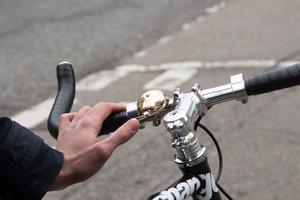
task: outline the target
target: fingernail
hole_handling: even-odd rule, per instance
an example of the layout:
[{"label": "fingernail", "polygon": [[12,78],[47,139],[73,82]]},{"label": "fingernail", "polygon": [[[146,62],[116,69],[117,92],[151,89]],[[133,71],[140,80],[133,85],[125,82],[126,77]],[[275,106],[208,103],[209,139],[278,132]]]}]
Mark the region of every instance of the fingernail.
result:
[{"label": "fingernail", "polygon": [[136,132],[139,128],[139,123],[134,119],[130,119],[132,120],[129,120],[127,124],[127,128],[132,132]]}]

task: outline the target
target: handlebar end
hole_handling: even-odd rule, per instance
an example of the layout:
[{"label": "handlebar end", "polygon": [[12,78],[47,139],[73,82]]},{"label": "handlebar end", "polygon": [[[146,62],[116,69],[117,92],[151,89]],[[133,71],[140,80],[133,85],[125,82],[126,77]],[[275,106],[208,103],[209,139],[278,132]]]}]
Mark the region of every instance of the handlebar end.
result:
[{"label": "handlebar end", "polygon": [[75,77],[72,65],[71,63],[67,61],[63,61],[58,64],[56,70],[57,72],[58,90],[56,98],[49,115],[47,126],[48,130],[53,138],[57,139],[58,134],[59,120],[60,116],[65,113],[69,113],[72,107],[74,98],[75,96]]}]

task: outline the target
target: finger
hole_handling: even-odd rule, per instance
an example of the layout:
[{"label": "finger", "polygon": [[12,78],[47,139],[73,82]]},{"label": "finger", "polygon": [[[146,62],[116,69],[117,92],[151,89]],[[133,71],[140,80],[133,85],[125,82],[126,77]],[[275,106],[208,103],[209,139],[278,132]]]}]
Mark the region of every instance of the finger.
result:
[{"label": "finger", "polygon": [[66,114],[62,114],[60,117],[59,122],[59,130],[60,130],[70,125],[71,122],[76,114],[77,113],[64,113]]},{"label": "finger", "polygon": [[121,111],[126,109],[126,106],[121,104],[111,103],[105,103],[101,102],[97,104],[92,108],[86,106],[82,108],[76,116],[75,116],[73,121],[77,122],[81,121],[82,126],[86,127],[93,129],[92,133],[94,133],[95,137],[97,137],[102,126],[104,120],[113,112]]},{"label": "finger", "polygon": [[83,117],[91,108],[92,107],[87,106],[83,106],[75,116],[73,119],[73,121],[77,121]]},{"label": "finger", "polygon": [[99,106],[101,107],[102,105],[100,104],[105,104],[105,105],[110,107],[112,112],[116,112],[124,110],[126,110],[126,105],[119,103],[105,102],[101,102],[97,104],[93,107],[97,108]]},{"label": "finger", "polygon": [[112,151],[120,145],[123,144],[133,137],[135,133],[139,130],[140,125],[137,119],[132,119],[128,121],[119,128],[109,137],[100,143],[104,143],[102,144],[105,145]]},{"label": "finger", "polygon": [[73,120],[77,113],[68,113],[69,120],[72,121],[73,121]]},{"label": "finger", "polygon": [[93,117],[93,118],[98,124],[102,124],[103,121],[112,113],[120,112],[126,110],[126,106],[122,104],[114,103],[105,103],[101,102],[97,104],[88,112],[89,116]]}]

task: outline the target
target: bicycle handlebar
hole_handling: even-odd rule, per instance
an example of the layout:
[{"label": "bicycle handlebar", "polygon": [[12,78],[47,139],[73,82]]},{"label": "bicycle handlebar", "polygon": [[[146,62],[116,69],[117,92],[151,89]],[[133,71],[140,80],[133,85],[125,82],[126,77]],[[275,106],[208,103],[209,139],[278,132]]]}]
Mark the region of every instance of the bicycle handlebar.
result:
[{"label": "bicycle handlebar", "polygon": [[[137,102],[127,104],[127,110],[119,113],[112,113],[103,123],[99,135],[107,134],[114,131],[131,118],[137,118],[141,123],[142,128],[145,121],[153,121],[154,126],[159,125],[162,119],[166,128],[170,135],[171,143],[175,151],[174,160],[184,174],[183,178],[178,181],[165,190],[149,197],[148,199],[173,199],[174,195],[187,197],[188,195],[198,200],[198,195],[202,197],[203,191],[207,194],[209,193],[213,199],[221,199],[219,194],[218,189],[224,193],[226,197],[230,197],[217,182],[220,176],[222,169],[222,157],[220,148],[210,131],[205,130],[213,140],[217,148],[220,161],[220,166],[218,172],[218,178],[214,180],[207,161],[206,150],[196,135],[196,126],[203,127],[199,123],[201,119],[206,113],[209,108],[217,104],[228,101],[235,100],[246,103],[249,95],[257,95],[293,86],[300,85],[300,63],[292,66],[285,68],[263,73],[244,80],[242,74],[238,74],[231,77],[229,84],[203,90],[200,88],[199,84],[195,84],[190,91],[182,92],[179,88],[175,90],[173,98],[168,98],[162,91],[154,90],[148,91],[139,98]],[[48,119],[48,129],[51,134],[56,140],[58,136],[59,120],[61,114],[70,112],[75,95],[75,78],[72,66],[69,62],[63,62],[58,64],[57,69],[58,91],[55,101]],[[188,189],[186,191],[182,185],[186,185]],[[211,188],[204,187],[206,184]]]},{"label": "bicycle handlebar", "polygon": [[[59,121],[60,116],[65,113],[69,113],[72,107],[75,95],[75,77],[73,69],[72,64],[68,62],[62,62],[57,65],[57,70],[58,92],[54,103],[48,118],[47,126],[50,133],[53,138],[57,139],[58,135]],[[99,135],[103,135],[108,134],[114,131],[123,124],[131,118],[137,117],[137,114],[131,115],[126,111],[121,112],[112,114],[104,121]]]},{"label": "bicycle handlebar", "polygon": [[[300,85],[300,64],[297,64],[284,68],[268,72],[248,78],[244,82],[241,75],[236,75],[231,77],[231,84],[229,84],[213,88],[200,91],[200,94],[204,104],[208,107],[230,100],[239,100],[243,102],[247,102],[247,96],[261,94],[293,86]],[[58,92],[48,119],[48,129],[52,137],[56,138],[57,140],[60,115],[70,112],[75,95],[75,77],[71,63],[67,62],[58,63],[57,70]],[[127,104],[127,111],[112,114],[104,121],[99,135],[109,134],[109,133],[114,131],[128,120],[135,117],[139,117],[138,109],[129,109]],[[175,104],[167,109],[169,112]]]},{"label": "bicycle handlebar", "polygon": [[248,78],[245,82],[245,88],[248,95],[256,95],[271,92],[275,90],[278,90],[298,85],[300,84],[300,64],[296,64],[285,68],[283,68],[268,72]]},{"label": "bicycle handlebar", "polygon": [[123,112],[115,113],[112,114],[103,122],[102,127],[98,136],[103,135],[105,135],[115,131],[122,125],[130,119],[128,116],[128,115],[127,111],[121,111]]},{"label": "bicycle handlebar", "polygon": [[67,62],[62,62],[57,65],[57,70],[58,92],[54,103],[48,118],[48,121],[47,126],[51,136],[57,139],[58,133],[59,121],[60,115],[64,114],[65,113],[69,113],[72,107],[74,98],[75,96],[75,78],[73,69],[71,63]]}]

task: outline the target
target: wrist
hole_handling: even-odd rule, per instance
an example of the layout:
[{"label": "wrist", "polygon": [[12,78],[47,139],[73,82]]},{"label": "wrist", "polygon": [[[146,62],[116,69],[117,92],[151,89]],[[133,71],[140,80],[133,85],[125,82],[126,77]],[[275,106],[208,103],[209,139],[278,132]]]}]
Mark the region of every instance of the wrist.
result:
[{"label": "wrist", "polygon": [[49,189],[49,191],[51,191],[62,190],[66,188],[72,184],[71,181],[71,170],[70,168],[71,164],[71,159],[67,158],[64,154],[64,160],[63,165],[58,175],[53,183]]}]

